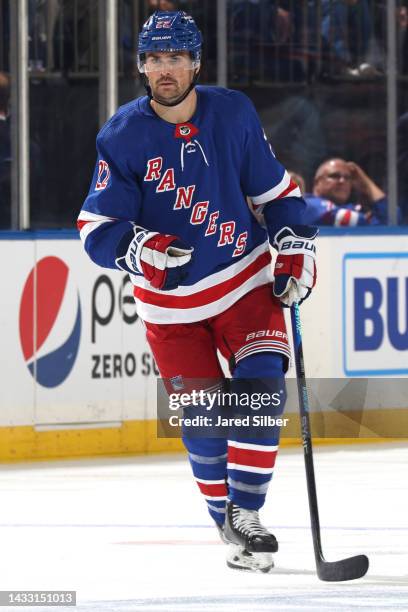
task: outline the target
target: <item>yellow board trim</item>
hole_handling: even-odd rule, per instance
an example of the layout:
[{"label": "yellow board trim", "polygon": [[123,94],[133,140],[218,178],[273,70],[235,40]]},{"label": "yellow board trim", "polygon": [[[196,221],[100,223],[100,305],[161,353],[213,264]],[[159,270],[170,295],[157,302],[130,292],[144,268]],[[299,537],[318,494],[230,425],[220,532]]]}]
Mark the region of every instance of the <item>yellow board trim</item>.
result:
[{"label": "yellow board trim", "polygon": [[119,427],[106,428],[66,429],[43,431],[37,431],[33,426],[21,426],[6,428],[0,428],[0,462],[8,462],[28,460],[86,457],[97,456],[180,452],[183,448],[180,438],[157,438],[156,432],[157,424],[156,420],[139,421],[126,421]]},{"label": "yellow board trim", "polygon": [[[38,431],[32,426],[0,427],[0,463],[20,461],[104,456],[149,454],[181,452],[185,449],[180,438],[166,438],[157,436],[158,420],[152,420],[124,421],[120,427],[103,428],[96,426],[91,428],[57,429],[46,431]],[[408,411],[399,409],[368,410],[357,419],[355,412],[343,413],[331,412],[312,414],[311,418],[314,444],[319,445],[347,444],[404,441],[398,434],[408,431]],[[294,414],[285,414],[289,419],[289,425],[281,436],[281,447],[292,447],[301,445],[300,435],[299,416]]]}]

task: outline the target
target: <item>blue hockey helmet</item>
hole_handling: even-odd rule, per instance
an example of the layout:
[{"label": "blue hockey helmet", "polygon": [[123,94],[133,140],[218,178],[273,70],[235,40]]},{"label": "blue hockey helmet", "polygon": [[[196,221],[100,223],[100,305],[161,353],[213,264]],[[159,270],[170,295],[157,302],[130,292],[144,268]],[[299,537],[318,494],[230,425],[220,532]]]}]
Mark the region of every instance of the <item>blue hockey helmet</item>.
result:
[{"label": "blue hockey helmet", "polygon": [[[156,11],[145,23],[139,36],[137,61],[142,80],[147,92],[148,96],[161,104],[169,107],[178,105],[185,99],[195,86],[198,80],[201,56],[202,36],[193,18],[183,11],[168,12],[164,11]],[[190,68],[195,70],[191,84],[181,96],[171,102],[154,97],[145,72],[146,53],[151,52],[174,52],[176,51],[185,51],[189,52],[192,60]]]},{"label": "blue hockey helmet", "polygon": [[193,18],[183,11],[168,12],[162,11],[156,11],[146,22],[143,27],[139,37],[138,50],[138,66],[141,72],[144,56],[147,52],[176,51],[188,51],[193,59],[193,67],[199,66],[201,56],[202,36]]}]

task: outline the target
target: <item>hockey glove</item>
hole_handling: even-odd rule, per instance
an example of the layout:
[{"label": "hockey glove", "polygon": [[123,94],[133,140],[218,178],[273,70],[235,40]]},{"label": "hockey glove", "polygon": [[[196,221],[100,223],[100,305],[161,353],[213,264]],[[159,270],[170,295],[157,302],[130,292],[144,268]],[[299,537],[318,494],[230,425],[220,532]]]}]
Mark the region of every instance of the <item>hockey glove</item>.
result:
[{"label": "hockey glove", "polygon": [[155,289],[168,290],[177,288],[187,276],[187,266],[191,259],[192,248],[188,248],[177,236],[150,232],[141,228],[136,228],[134,237],[129,246],[125,256],[126,268],[142,274]]},{"label": "hockey glove", "polygon": [[290,227],[284,227],[275,235],[274,245],[278,252],[274,272],[275,279],[273,292],[280,300],[285,307],[291,307],[293,303],[301,304],[309,295],[316,282],[316,266],[315,262],[316,252],[314,240],[318,232],[316,227],[298,225]]}]

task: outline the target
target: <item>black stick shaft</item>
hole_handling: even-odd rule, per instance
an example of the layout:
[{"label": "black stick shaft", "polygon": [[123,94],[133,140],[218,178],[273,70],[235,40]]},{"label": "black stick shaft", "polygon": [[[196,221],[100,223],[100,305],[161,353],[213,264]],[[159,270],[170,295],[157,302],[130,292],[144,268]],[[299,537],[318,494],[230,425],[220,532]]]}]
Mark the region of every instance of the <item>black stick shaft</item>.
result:
[{"label": "black stick shaft", "polygon": [[317,573],[321,580],[338,582],[360,578],[366,574],[369,566],[369,561],[366,555],[360,555],[332,562],[325,561],[322,551],[317,497],[313,458],[311,431],[309,414],[310,410],[307,389],[303,355],[301,329],[298,304],[291,307],[291,316],[298,390],[301,421],[301,431],[304,455],[312,535]]},{"label": "black stick shaft", "polygon": [[322,553],[319,516],[313,457],[311,430],[309,414],[309,403],[306,382],[303,353],[300,318],[298,305],[294,304],[291,308],[291,318],[298,391],[301,423],[301,432],[304,455],[309,506],[314,552],[317,565],[322,557]]}]

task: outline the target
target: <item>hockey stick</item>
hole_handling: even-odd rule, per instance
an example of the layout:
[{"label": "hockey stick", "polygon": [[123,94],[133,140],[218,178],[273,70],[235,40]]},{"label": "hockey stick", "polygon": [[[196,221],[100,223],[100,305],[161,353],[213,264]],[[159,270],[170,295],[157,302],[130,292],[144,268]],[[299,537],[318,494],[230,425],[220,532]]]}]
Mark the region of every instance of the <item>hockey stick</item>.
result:
[{"label": "hockey stick", "polygon": [[316,485],[313,461],[311,431],[309,413],[309,405],[304,365],[299,308],[295,303],[291,308],[291,317],[295,359],[298,391],[301,422],[301,432],[304,455],[312,534],[317,573],[319,578],[324,581],[344,581],[356,579],[365,575],[368,569],[369,563],[367,556],[360,555],[332,562],[325,561],[322,551]]}]

